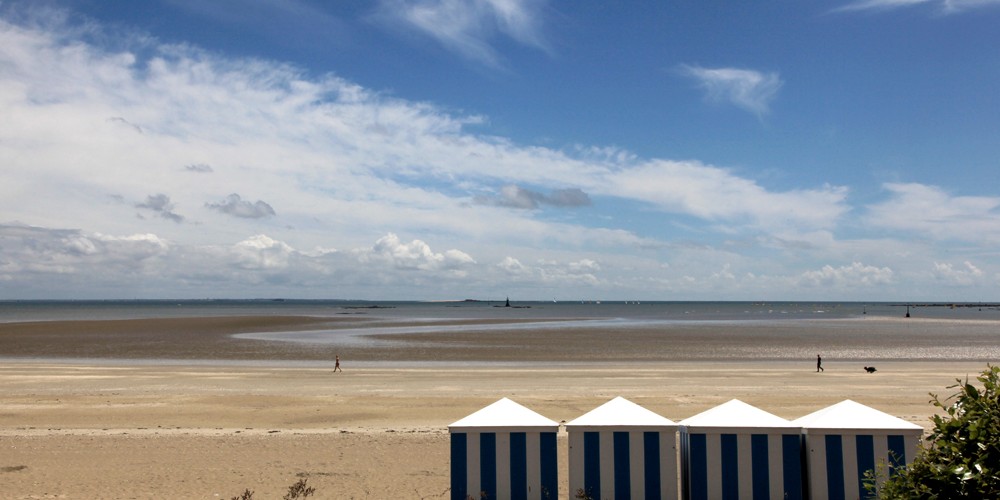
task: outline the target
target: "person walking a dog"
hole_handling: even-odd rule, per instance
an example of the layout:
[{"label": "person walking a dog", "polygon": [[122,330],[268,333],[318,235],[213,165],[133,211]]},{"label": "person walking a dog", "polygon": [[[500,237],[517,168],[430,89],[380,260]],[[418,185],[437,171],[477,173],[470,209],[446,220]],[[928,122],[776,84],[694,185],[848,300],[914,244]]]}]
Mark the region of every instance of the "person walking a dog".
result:
[{"label": "person walking a dog", "polygon": [[822,360],[821,356],[817,353],[817,367],[816,372],[821,372],[825,370],[822,366]]}]

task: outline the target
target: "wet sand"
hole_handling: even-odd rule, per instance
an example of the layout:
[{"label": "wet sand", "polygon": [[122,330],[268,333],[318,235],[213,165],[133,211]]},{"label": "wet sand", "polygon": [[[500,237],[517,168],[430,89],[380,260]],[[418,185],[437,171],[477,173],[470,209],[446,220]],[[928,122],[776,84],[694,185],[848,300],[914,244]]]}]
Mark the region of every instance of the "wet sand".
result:
[{"label": "wet sand", "polygon": [[[788,419],[851,398],[928,428],[932,412],[928,392],[947,395],[955,378],[977,375],[987,364],[982,360],[931,359],[913,360],[877,359],[878,373],[865,374],[859,361],[824,354],[825,373],[815,373],[815,354],[800,360],[756,358],[719,359],[712,349],[696,361],[629,354],[662,349],[663,338],[646,338],[648,331],[625,336],[629,341],[603,342],[604,351],[590,352],[601,339],[584,332],[531,335],[531,331],[515,327],[513,336],[461,333],[421,334],[391,348],[378,342],[347,349],[340,345],[281,343],[232,339],[232,333],[348,327],[357,319],[284,317],[258,318],[241,317],[0,325],[0,498],[231,498],[249,487],[257,498],[281,498],[287,486],[304,477],[317,489],[316,498],[448,498],[448,425],[505,395],[556,421],[570,420],[620,394],[676,422],[735,397]],[[565,435],[561,435],[560,496],[566,499]],[[580,335],[589,357],[577,360],[581,347],[566,348],[569,335]],[[334,352],[343,358],[344,373],[331,373]],[[498,362],[483,362],[498,352],[509,353]],[[544,356],[517,353],[533,349]]]}]

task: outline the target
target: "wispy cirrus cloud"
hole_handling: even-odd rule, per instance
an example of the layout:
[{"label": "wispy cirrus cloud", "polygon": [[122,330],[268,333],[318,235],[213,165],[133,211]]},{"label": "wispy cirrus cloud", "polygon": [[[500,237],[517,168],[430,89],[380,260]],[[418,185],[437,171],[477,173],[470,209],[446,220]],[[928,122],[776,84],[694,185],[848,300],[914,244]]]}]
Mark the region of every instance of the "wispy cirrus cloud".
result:
[{"label": "wispy cirrus cloud", "polygon": [[938,187],[915,183],[887,183],[882,186],[889,195],[888,200],[868,206],[868,223],[875,227],[907,232],[925,238],[974,242],[1000,242],[1000,196],[955,196]]},{"label": "wispy cirrus cloud", "polygon": [[693,215],[703,220],[715,222],[728,231],[741,227],[766,231],[770,233],[795,228],[801,230],[829,229],[835,227],[841,216],[849,210],[846,200],[848,192],[847,188],[827,185],[820,188],[779,192],[771,191],[751,180],[741,177],[726,169],[689,161],[651,160],[616,173],[607,178],[603,188],[594,187],[609,195],[615,194],[646,202],[667,212]]},{"label": "wispy cirrus cloud", "polygon": [[680,73],[695,80],[704,91],[707,99],[714,102],[725,102],[736,106],[760,117],[769,112],[771,103],[784,83],[777,72],[765,73],[753,70],[736,68],[707,68],[699,66],[683,65],[678,69]]},{"label": "wispy cirrus cloud", "polygon": [[1000,0],[860,0],[837,8],[832,11],[837,12],[868,11],[885,11],[921,5],[929,5],[936,6],[942,13],[957,13],[980,7],[993,6],[1000,6]]},{"label": "wispy cirrus cloud", "polygon": [[499,35],[509,38],[522,45],[548,51],[548,44],[542,30],[544,0],[382,0],[382,17],[401,23],[436,40],[447,49],[477,62],[494,67],[502,66],[502,58],[494,46],[493,39]]},{"label": "wispy cirrus cloud", "polygon": [[[0,120],[0,157],[6,158],[0,190],[0,297],[245,296],[336,296],[413,298],[496,294],[499,289],[537,298],[590,288],[607,297],[693,297],[709,299],[769,296],[855,297],[855,290],[918,289],[935,262],[936,275],[985,287],[998,270],[992,259],[1000,233],[995,197],[959,197],[928,185],[894,185],[859,218],[845,218],[852,208],[846,186],[771,185],[737,170],[691,160],[652,158],[611,147],[548,148],[483,134],[483,117],[459,115],[443,106],[388,96],[330,74],[316,75],[279,62],[226,56],[187,45],[166,45],[150,37],[129,37],[108,46],[100,41],[114,35],[83,36],[56,20],[39,24],[0,20],[0,95],[5,96],[4,120]],[[719,83],[719,99],[762,114],[780,86],[780,78],[749,71],[760,79],[739,92]],[[516,208],[585,206],[593,196],[593,217],[552,217]],[[880,240],[843,241],[845,229],[879,235]],[[267,203],[241,197],[222,198],[225,193],[258,193]],[[912,214],[935,214],[936,219],[913,220]],[[469,196],[488,194],[479,204]]]},{"label": "wispy cirrus cloud", "polygon": [[[708,220],[730,231],[768,231],[777,228],[830,228],[847,208],[844,188],[829,187],[775,191],[725,169],[695,162],[646,159],[614,149],[571,151],[520,145],[500,137],[487,137],[464,130],[468,124],[481,124],[481,117],[455,115],[435,106],[386,97],[331,75],[311,79],[288,65],[267,61],[220,57],[189,46],[162,45],[146,38],[130,52],[113,52],[76,39],[64,43],[58,29],[0,24],[0,62],[8,61],[18,77],[2,84],[32,89],[32,94],[8,107],[9,121],[0,122],[0,132],[13,139],[7,145],[25,145],[14,157],[25,163],[11,172],[25,182],[47,183],[46,194],[72,204],[80,226],[117,234],[136,231],[128,222],[108,215],[109,208],[60,189],[78,184],[126,199],[143,200],[152,192],[172,194],[147,198],[142,208],[176,221],[174,207],[205,207],[267,217],[242,199],[219,203],[218,192],[268,192],[267,206],[281,206],[282,214],[272,216],[307,233],[317,246],[332,236],[328,224],[350,211],[355,216],[336,226],[340,234],[359,244],[354,233],[400,231],[400,221],[488,248],[502,241],[535,246],[540,239],[571,244],[633,245],[646,239],[624,228],[540,222],[525,210],[507,211],[499,218],[495,207],[586,206],[593,195],[635,201],[660,212]],[[36,222],[44,215],[13,182],[0,188],[10,219]],[[223,230],[205,235],[243,237],[237,230],[257,231],[252,217],[233,217]],[[99,116],[123,116],[144,127],[141,135],[117,122],[90,123],[95,109]],[[144,157],[143,175],[123,176],[135,151],[156,151]],[[156,226],[177,242],[191,242],[197,238],[177,227]],[[496,185],[508,186],[492,197],[469,204],[468,193],[487,193]],[[51,131],[36,148],[31,130]],[[72,75],[73,92],[59,84]],[[44,214],[45,220],[62,220],[60,214]],[[193,183],[191,173],[203,174]]]}]

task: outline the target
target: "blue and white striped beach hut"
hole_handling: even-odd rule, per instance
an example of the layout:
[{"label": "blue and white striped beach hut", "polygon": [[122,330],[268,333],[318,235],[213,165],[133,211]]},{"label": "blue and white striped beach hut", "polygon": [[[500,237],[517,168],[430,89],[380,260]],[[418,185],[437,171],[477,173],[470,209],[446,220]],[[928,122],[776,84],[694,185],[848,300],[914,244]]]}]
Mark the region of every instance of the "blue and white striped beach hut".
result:
[{"label": "blue and white striped beach hut", "polygon": [[566,424],[569,440],[569,493],[571,497],[581,490],[591,499],[646,499],[673,500],[678,498],[677,424],[622,397],[618,397]]},{"label": "blue and white striped beach hut", "polygon": [[870,498],[863,484],[865,472],[872,469],[883,474],[890,473],[892,468],[911,463],[915,455],[923,431],[922,427],[850,400],[839,403],[802,417],[792,422],[801,426],[805,440],[806,456],[810,497],[815,500],[828,500]]},{"label": "blue and white striped beach hut", "polygon": [[559,424],[507,398],[504,398],[450,425],[451,451],[451,496],[453,500],[481,499],[497,500],[558,498],[557,435]]},{"label": "blue and white striped beach hut", "polygon": [[693,500],[724,499],[780,499],[797,500],[803,498],[802,440],[800,427],[786,420],[735,399],[679,422],[681,440],[682,486],[685,498]]}]

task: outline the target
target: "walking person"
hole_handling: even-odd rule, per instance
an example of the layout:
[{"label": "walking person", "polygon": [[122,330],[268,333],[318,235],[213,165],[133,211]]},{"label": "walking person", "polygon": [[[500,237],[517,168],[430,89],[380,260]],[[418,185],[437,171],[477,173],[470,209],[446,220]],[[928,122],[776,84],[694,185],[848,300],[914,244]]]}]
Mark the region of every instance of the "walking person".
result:
[{"label": "walking person", "polygon": [[335,356],[335,367],[333,371],[334,372],[342,372],[342,370],[340,366],[340,361],[339,354]]},{"label": "walking person", "polygon": [[821,356],[817,353],[817,367],[816,372],[821,372],[825,370],[822,366],[822,360]]}]

